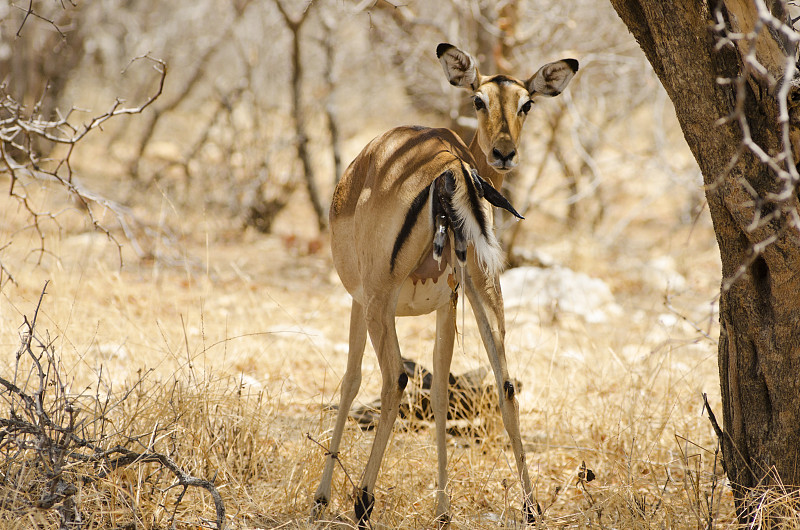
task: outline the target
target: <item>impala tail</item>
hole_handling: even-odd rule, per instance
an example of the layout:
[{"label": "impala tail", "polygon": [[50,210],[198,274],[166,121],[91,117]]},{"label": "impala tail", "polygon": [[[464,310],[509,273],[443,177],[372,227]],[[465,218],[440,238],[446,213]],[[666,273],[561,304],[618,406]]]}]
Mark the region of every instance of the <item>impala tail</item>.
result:
[{"label": "impala tail", "polygon": [[503,208],[519,218],[523,218],[504,196],[478,174],[477,170],[468,167],[465,163],[461,162],[460,168],[446,170],[434,181],[431,192],[433,196],[432,207],[435,227],[434,236],[434,257],[438,262],[441,258],[448,229],[452,232],[456,257],[461,267],[466,265],[467,248],[469,244],[473,245],[478,265],[490,276],[495,276],[502,271],[504,264],[502,249],[494,233],[492,205]]}]

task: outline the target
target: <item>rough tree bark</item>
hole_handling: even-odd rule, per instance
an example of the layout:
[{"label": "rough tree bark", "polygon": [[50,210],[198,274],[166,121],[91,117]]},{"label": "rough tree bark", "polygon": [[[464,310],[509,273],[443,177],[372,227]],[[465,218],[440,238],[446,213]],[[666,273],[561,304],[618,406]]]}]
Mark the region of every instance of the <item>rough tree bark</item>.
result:
[{"label": "rough tree bark", "polygon": [[[718,354],[724,422],[722,441],[725,468],[733,488],[738,518],[744,523],[754,516],[756,497],[766,488],[782,485],[793,491],[800,485],[800,261],[799,208],[795,164],[797,156],[779,122],[781,100],[791,103],[797,99],[796,87],[782,87],[785,70],[792,74],[795,51],[786,35],[762,25],[770,15],[787,21],[783,3],[772,0],[676,0],[611,0],[612,5],[639,43],[673,103],[686,140],[703,173],[707,199],[720,251],[723,279],[720,298],[721,333]],[[797,119],[790,115],[786,129],[795,137]],[[753,35],[762,27],[755,40],[742,39],[743,34]]]}]

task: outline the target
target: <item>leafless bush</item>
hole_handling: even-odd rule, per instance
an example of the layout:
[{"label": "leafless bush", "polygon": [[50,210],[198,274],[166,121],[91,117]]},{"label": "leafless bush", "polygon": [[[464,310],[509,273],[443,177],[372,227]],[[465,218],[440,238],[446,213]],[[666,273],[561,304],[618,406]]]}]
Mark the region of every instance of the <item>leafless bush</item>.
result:
[{"label": "leafless bush", "polygon": [[[296,188],[305,182],[310,190],[315,190],[319,139],[314,131],[308,131],[305,116],[316,110],[308,93],[318,90],[312,76],[301,73],[307,59],[305,50],[295,61],[287,60],[293,41],[304,50],[315,43],[310,37],[289,31],[275,3],[254,3],[246,0],[230,5],[207,1],[178,6],[178,12],[160,2],[120,6],[116,11],[103,6],[85,6],[98,29],[89,36],[91,47],[82,67],[96,75],[107,75],[108,65],[127,53],[140,53],[140,48],[131,48],[131,41],[118,41],[112,34],[123,24],[141,46],[157,50],[167,63],[180,65],[171,72],[171,83],[143,121],[113,130],[106,141],[123,173],[131,178],[137,191],[158,190],[179,206],[191,208],[200,202],[205,206],[231,214],[241,224],[268,232],[274,217],[287,205]],[[325,200],[315,191],[311,195],[317,216],[323,218]],[[300,11],[308,21],[310,11]],[[288,72],[295,63],[295,76]],[[286,126],[294,120],[298,126]]]},{"label": "leafless bush", "polygon": [[[220,530],[225,524],[225,508],[222,498],[213,482],[190,475],[171,456],[154,450],[158,425],[146,436],[150,440],[143,444],[142,435],[117,432],[113,411],[124,407],[124,402],[136,391],[141,379],[117,401],[101,398],[99,388],[94,396],[84,392],[76,392],[64,377],[64,369],[49,334],[38,332],[37,321],[44,293],[44,289],[32,317],[24,321],[20,347],[15,356],[14,369],[9,380],[0,376],[0,398],[7,409],[7,416],[0,417],[0,458],[3,462],[0,486],[0,517],[30,516],[44,521],[57,516],[61,528],[97,527],[97,517],[87,513],[81,501],[91,495],[75,496],[86,485],[103,481],[111,474],[134,465],[156,464],[156,471],[150,470],[149,476],[157,482],[164,479],[158,475],[163,471],[175,478],[172,487],[181,487],[170,522],[172,528],[179,505],[189,487],[198,487],[206,490],[212,497],[216,512],[216,525]],[[140,450],[131,450],[130,446],[140,446]]]},{"label": "leafless bush", "polygon": [[[140,114],[161,95],[167,71],[164,61],[145,56],[138,59],[152,62],[159,76],[154,93],[143,103],[134,107],[127,107],[117,98],[105,113],[93,117],[87,122],[79,123],[81,111],[74,107],[62,115],[49,119],[41,113],[40,103],[28,108],[16,100],[6,91],[6,85],[0,85],[0,175],[9,178],[9,195],[20,204],[30,220],[28,228],[37,234],[39,242],[38,253],[40,258],[47,252],[45,222],[52,222],[58,227],[60,213],[41,209],[31,198],[33,191],[40,187],[53,184],[65,190],[87,216],[93,228],[103,233],[117,245],[121,262],[121,245],[111,228],[101,221],[102,217],[94,208],[111,213],[123,230],[127,238],[138,248],[132,226],[136,221],[130,210],[122,205],[97,193],[83,185],[73,169],[72,160],[77,146],[91,132],[102,127],[109,120],[124,115]],[[50,156],[40,156],[37,144],[47,144]],[[2,271],[8,279],[13,280],[11,273],[3,266]],[[4,279],[0,272],[0,286]]]}]

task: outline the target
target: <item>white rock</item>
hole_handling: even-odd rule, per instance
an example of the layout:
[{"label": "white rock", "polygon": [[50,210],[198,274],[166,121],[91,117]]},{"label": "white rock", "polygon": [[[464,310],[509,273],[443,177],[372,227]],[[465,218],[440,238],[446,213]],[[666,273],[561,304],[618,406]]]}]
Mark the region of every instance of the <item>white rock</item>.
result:
[{"label": "white rock", "polygon": [[687,286],[687,279],[677,271],[677,266],[675,260],[670,256],[664,255],[646,262],[644,266],[639,269],[642,279],[658,291],[662,291],[679,292],[685,290]]},{"label": "white rock", "polygon": [[606,283],[600,280],[564,267],[539,268],[535,267],[519,267],[507,271],[501,275],[501,282],[506,308],[524,308],[537,313],[547,312],[551,314],[566,313],[577,315],[590,323],[603,323],[608,321],[609,315],[621,315],[621,309],[615,302],[614,296]]}]

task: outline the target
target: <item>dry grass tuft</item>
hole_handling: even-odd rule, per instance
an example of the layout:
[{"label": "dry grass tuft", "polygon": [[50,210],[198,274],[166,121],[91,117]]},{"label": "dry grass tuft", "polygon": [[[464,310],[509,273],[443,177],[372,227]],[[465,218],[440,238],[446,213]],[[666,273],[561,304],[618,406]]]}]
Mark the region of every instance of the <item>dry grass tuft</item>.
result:
[{"label": "dry grass tuft", "polygon": [[269,398],[262,392],[252,392],[231,377],[199,376],[190,363],[184,373],[167,382],[153,378],[150,371],[141,372],[119,391],[110,391],[110,384],[100,374],[92,387],[77,390],[48,332],[40,332],[37,326],[41,297],[32,318],[25,319],[11,379],[0,377],[0,396],[6,409],[0,422],[0,457],[3,463],[0,490],[0,519],[7,528],[49,527],[70,528],[161,528],[187,525],[221,528],[225,526],[225,505],[234,506],[246,484],[264,475],[276,449],[262,423],[273,415]]},{"label": "dry grass tuft", "polygon": [[800,493],[796,490],[788,489],[779,483],[768,488],[764,487],[750,492],[748,499],[752,522],[749,528],[776,528],[794,530],[800,528]]}]

